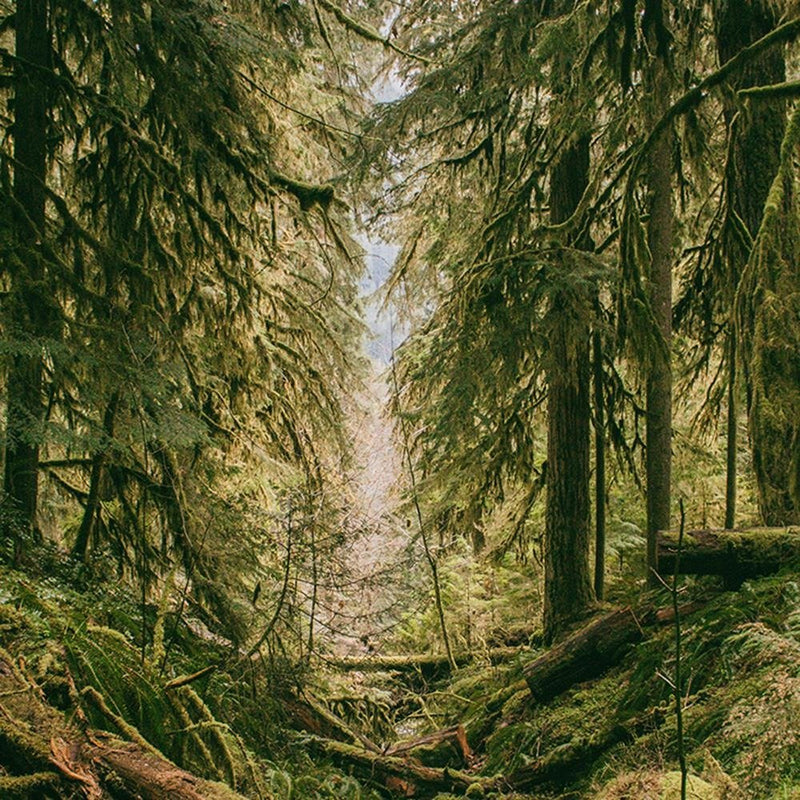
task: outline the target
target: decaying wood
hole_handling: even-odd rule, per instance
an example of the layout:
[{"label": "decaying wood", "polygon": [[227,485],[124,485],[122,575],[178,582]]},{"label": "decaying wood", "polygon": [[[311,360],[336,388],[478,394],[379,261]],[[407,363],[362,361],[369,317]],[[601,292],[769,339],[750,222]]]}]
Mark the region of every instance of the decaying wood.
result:
[{"label": "decaying wood", "polygon": [[541,702],[551,699],[575,684],[599,676],[608,668],[619,663],[629,646],[643,638],[639,621],[630,608],[623,608],[608,613],[592,621],[528,664],[524,670],[525,679],[534,699]]},{"label": "decaying wood", "polygon": [[402,796],[418,798],[432,797],[441,792],[463,793],[472,786],[477,785],[487,790],[494,788],[498,783],[497,779],[474,776],[464,771],[424,766],[413,758],[404,758],[394,755],[371,753],[359,747],[317,737],[313,742],[315,749],[366,783],[383,786]]},{"label": "decaying wood", "polygon": [[429,748],[447,742],[454,742],[458,747],[465,766],[471,766],[474,760],[473,754],[467,739],[465,728],[459,724],[427,734],[395,743],[384,750],[384,755],[395,756],[401,756],[413,753],[421,748]]},{"label": "decaying wood", "polygon": [[[376,654],[368,656],[345,656],[326,659],[326,663],[343,670],[369,672],[384,671],[389,672],[418,672],[429,678],[447,674],[451,669],[447,656],[443,654],[381,655]],[[482,652],[454,654],[456,665],[461,666],[487,658],[491,664],[498,663],[514,657],[524,650],[525,646],[514,646],[512,647],[498,647]]]},{"label": "decaying wood", "polygon": [[[87,800],[106,800],[120,796],[119,787],[123,786],[129,795],[144,800],[246,800],[226,785],[205,780],[176,766],[137,734],[138,741],[125,741],[107,732],[65,723],[63,716],[50,707],[8,654],[0,648],[0,767],[9,774],[0,776],[0,797],[37,797],[45,787],[50,787],[53,796],[72,795],[71,787],[77,787]],[[109,708],[100,694],[93,690],[84,690],[83,696],[90,699],[100,710]],[[113,793],[106,787],[111,784],[117,788]]]},{"label": "decaying wood", "polygon": [[[800,563],[800,527],[766,528],[735,531],[721,530],[698,530],[685,533],[681,551],[680,564],[680,574],[713,575],[722,576],[726,589],[738,589],[743,581],[757,576],[771,574],[788,565]],[[663,575],[674,574],[677,547],[677,534],[663,532],[658,541],[658,570]]]},{"label": "decaying wood", "polygon": [[103,732],[95,732],[89,737],[90,743],[83,752],[96,767],[102,778],[108,777],[123,784],[133,797],[139,797],[143,800],[245,800],[242,796],[223,784],[204,780],[174,765],[164,757],[143,749],[133,742],[124,742]]},{"label": "decaying wood", "polygon": [[369,751],[375,753],[381,753],[382,749],[367,737],[350,727],[346,722],[329,710],[309,694],[284,701],[284,707],[291,716],[295,726],[317,736],[353,744],[359,744]]}]

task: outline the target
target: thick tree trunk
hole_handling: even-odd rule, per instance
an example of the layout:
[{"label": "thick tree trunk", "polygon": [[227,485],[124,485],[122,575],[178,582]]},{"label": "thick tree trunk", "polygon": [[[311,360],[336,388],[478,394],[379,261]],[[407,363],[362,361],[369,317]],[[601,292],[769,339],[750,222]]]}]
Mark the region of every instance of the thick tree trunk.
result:
[{"label": "thick tree trunk", "polygon": [[[740,219],[753,240],[759,229],[768,192],[779,166],[780,150],[786,126],[785,104],[780,100],[750,104],[745,114],[732,100],[726,104],[725,115],[731,131],[731,155],[726,182],[727,201],[731,217]],[[765,525],[791,524],[800,521],[800,515],[792,500],[788,479],[796,430],[788,430],[770,416],[756,413],[757,402],[754,396],[760,386],[769,386],[768,365],[761,365],[761,374],[756,374],[750,358],[750,344],[745,333],[740,362],[746,391],[749,429],[760,511]],[[723,64],[777,25],[775,6],[764,0],[727,0],[715,4],[715,20],[719,60]],[[785,58],[783,49],[773,48],[751,63],[732,80],[732,89],[738,89],[779,83],[785,80]],[[732,345],[729,357],[729,379],[731,383],[728,406],[728,500],[726,504],[726,527],[733,527],[735,520],[735,466],[737,398],[735,375],[736,348]],[[730,235],[727,250],[731,315],[734,295],[750,252],[750,245],[742,235]]]},{"label": "thick tree trunk", "polygon": [[[594,599],[589,559],[590,543],[590,367],[588,307],[578,296],[563,292],[553,299],[549,314],[551,321],[547,370],[548,392],[547,480],[545,554],[544,641],[551,641],[565,622],[582,614]],[[566,220],[573,214],[588,183],[589,141],[583,138],[568,148],[552,169],[550,197],[551,220],[556,223]]]},{"label": "thick tree trunk", "polygon": [[2,516],[4,526],[15,542],[15,558],[19,555],[21,540],[30,535],[38,536],[36,517],[38,493],[39,439],[45,411],[42,393],[43,358],[36,351],[36,340],[47,333],[49,299],[46,295],[42,263],[41,240],[44,234],[47,133],[47,87],[46,74],[50,61],[50,43],[48,2],[44,0],[18,0],[15,14],[16,44],[14,114],[14,203],[13,216],[15,249],[6,267],[11,281],[9,327],[12,336],[22,345],[8,364],[4,489],[9,508]]},{"label": "thick tree trunk", "polygon": [[[671,352],[672,322],[672,266],[674,215],[672,191],[672,134],[669,130],[664,132],[651,151],[647,167],[649,220],[647,233],[650,253],[649,292],[652,309],[663,346],[652,353],[646,384],[646,421],[647,553],[648,583],[652,586],[658,585],[654,571],[656,564],[656,544],[658,531],[670,528],[671,492],[672,389]],[[647,37],[654,56],[650,68],[651,73],[649,89],[653,97],[652,120],[658,119],[669,106],[670,82],[665,52],[658,52],[657,33]],[[660,23],[660,9],[659,18],[653,21],[653,26]]]}]

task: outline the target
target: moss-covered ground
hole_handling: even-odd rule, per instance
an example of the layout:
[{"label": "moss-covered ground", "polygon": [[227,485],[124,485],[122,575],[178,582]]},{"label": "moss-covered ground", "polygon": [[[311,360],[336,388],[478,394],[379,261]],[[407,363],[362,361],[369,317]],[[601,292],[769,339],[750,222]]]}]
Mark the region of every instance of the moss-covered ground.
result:
[{"label": "moss-covered ground", "polygon": [[[676,798],[681,795],[673,679],[675,663],[675,631],[673,623],[645,625],[643,642],[629,649],[622,662],[596,679],[578,684],[546,703],[533,702],[524,679],[524,667],[538,654],[534,646],[499,664],[475,663],[428,685],[403,686],[399,675],[324,676],[318,669],[301,676],[282,673],[278,665],[243,668],[226,648],[183,627],[166,635],[172,646],[168,669],[155,660],[151,644],[141,647],[141,607],[115,589],[78,587],[59,577],[36,578],[0,567],[0,643],[7,663],[13,662],[60,719],[73,722],[79,706],[91,725],[130,739],[136,734],[177,764],[211,781],[224,781],[246,797],[275,799],[401,797],[412,791],[407,783],[385,784],[322,757],[282,709],[282,692],[294,681],[304,680],[349,725],[380,745],[461,724],[471,751],[468,764],[455,738],[430,743],[413,754],[425,766],[455,769],[484,779],[465,789],[466,796],[502,798]],[[800,798],[800,573],[792,571],[746,582],[738,591],[724,591],[714,578],[685,580],[680,602],[690,609],[681,615],[682,703],[690,798]],[[40,762],[14,766],[10,757],[0,757],[0,797],[58,796],[43,772],[49,754],[42,751]],[[24,696],[0,697],[4,719],[23,720],[32,732],[43,721],[27,717]],[[168,680],[213,663],[217,668],[181,691],[165,691]],[[27,737],[26,728],[3,723],[10,754],[13,735]],[[669,606],[668,593],[643,598],[655,606]],[[452,798],[416,787],[414,796]]]}]

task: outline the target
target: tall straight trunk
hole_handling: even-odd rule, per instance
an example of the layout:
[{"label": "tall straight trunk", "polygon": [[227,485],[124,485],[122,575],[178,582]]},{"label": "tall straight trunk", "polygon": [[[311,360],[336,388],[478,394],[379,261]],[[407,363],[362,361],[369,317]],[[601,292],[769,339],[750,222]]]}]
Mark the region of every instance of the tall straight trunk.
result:
[{"label": "tall straight trunk", "polygon": [[[551,641],[565,622],[580,615],[594,599],[589,559],[590,543],[590,381],[589,324],[576,304],[574,296],[563,293],[553,299],[549,314],[551,318],[547,371],[548,391],[547,478],[545,556],[544,628],[545,641]],[[554,223],[562,222],[572,215],[588,182],[589,156],[589,140],[585,137],[568,148],[551,170],[550,215]]]},{"label": "tall straight trunk", "polygon": [[736,375],[736,339],[731,331],[728,336],[728,382],[727,405],[726,442],[726,479],[725,520],[724,527],[729,530],[735,528],[737,495],[738,418],[738,405]]},{"label": "tall straight trunk", "polygon": [[47,332],[48,316],[41,247],[45,223],[45,194],[47,139],[47,89],[46,74],[50,61],[48,0],[18,0],[15,14],[16,46],[13,138],[14,142],[13,217],[14,252],[7,266],[10,279],[9,324],[11,335],[25,345],[10,360],[7,369],[7,405],[4,478],[5,503],[9,506],[3,515],[3,525],[15,542],[15,560],[19,555],[21,542],[28,535],[38,536],[36,517],[38,495],[39,439],[45,413],[42,391],[43,358],[29,345]]},{"label": "tall straight trunk", "polygon": [[605,444],[605,408],[603,394],[603,350],[601,334],[595,330],[593,337],[593,371],[595,422],[595,562],[594,589],[596,598],[602,601],[604,594],[606,517],[606,504],[605,500],[606,488]]},{"label": "tall straight trunk", "polygon": [[[648,585],[658,585],[655,570],[657,566],[656,544],[658,532],[670,528],[672,439],[672,380],[671,357],[672,319],[672,269],[674,214],[672,184],[672,134],[669,129],[663,133],[652,149],[647,163],[648,205],[649,217],[647,234],[650,253],[649,292],[652,309],[663,345],[651,355],[646,384],[646,421],[647,559]],[[648,41],[653,57],[649,69],[649,90],[652,98],[651,117],[654,123],[670,105],[670,82],[666,55],[658,41],[657,27],[662,25],[660,2],[650,2],[648,6],[652,15],[651,30]]]},{"label": "tall straight trunk", "polygon": [[[738,405],[735,359],[739,350],[747,401],[748,420],[759,506],[764,524],[776,526],[800,522],[800,516],[792,500],[788,477],[791,471],[793,434],[768,416],[756,414],[753,394],[756,384],[770,386],[770,375],[753,373],[748,354],[749,344],[746,340],[740,349],[731,332],[729,349],[728,466],[726,510],[726,528],[735,525],[736,445],[736,428]],[[726,186],[729,213],[743,222],[751,238],[755,238],[760,226],[769,189],[779,166],[780,150],[785,131],[786,111],[784,103],[779,101],[752,103],[744,114],[731,100],[726,103],[725,116],[731,132],[730,158]],[[715,22],[719,59],[722,64],[774,28],[777,22],[774,4],[765,0],[728,0],[715,3]],[[751,63],[731,80],[733,89],[780,83],[786,78],[784,50],[773,48]],[[727,257],[729,303],[733,314],[733,297],[751,250],[742,237],[731,237]]]}]

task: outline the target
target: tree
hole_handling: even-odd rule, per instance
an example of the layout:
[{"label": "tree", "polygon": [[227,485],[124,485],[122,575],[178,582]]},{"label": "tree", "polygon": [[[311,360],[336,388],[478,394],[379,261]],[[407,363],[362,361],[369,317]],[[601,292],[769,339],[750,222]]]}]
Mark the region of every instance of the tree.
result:
[{"label": "tree", "polygon": [[[5,196],[36,207],[3,220],[8,298],[2,317],[3,349],[14,357],[9,362],[6,479],[16,481],[10,500],[33,526],[36,478],[44,470],[55,490],[82,509],[73,544],[73,554],[88,562],[98,549],[116,557],[120,571],[140,576],[143,591],[178,564],[195,594],[221,609],[229,586],[241,591],[243,570],[258,571],[264,526],[253,525],[237,553],[226,545],[249,503],[248,513],[283,482],[303,481],[313,493],[341,443],[341,404],[346,381],[352,380],[358,338],[356,249],[347,236],[348,219],[329,179],[358,134],[347,130],[358,107],[354,91],[337,91],[338,112],[325,106],[330,76],[347,72],[341,64],[323,58],[327,73],[304,68],[315,42],[326,48],[337,35],[299,6],[280,6],[263,13],[259,5],[122,0],[108,4],[77,1],[56,4],[44,18],[44,4],[21,2],[8,22],[18,28],[14,92],[16,152],[3,151]],[[231,481],[224,501],[217,494],[220,481]],[[251,483],[233,477],[244,469]]]},{"label": "tree", "polygon": [[[49,275],[44,248],[48,125],[50,87],[48,77],[51,64],[49,3],[35,0],[19,0],[15,15],[16,41],[13,77],[15,90],[14,148],[11,169],[13,186],[6,185],[6,213],[11,226],[3,259],[8,277],[8,295],[5,302],[9,324],[19,344],[12,351],[7,371],[7,412],[4,469],[3,535],[13,538],[16,561],[23,541],[39,535],[36,517],[38,493],[38,463],[44,417],[42,341],[51,334],[54,320],[47,288]],[[4,170],[4,180],[9,181],[8,171]]]},{"label": "tree", "polygon": [[[659,531],[670,529],[672,424],[672,295],[674,215],[672,195],[672,132],[667,128],[654,143],[647,162],[648,216],[647,236],[650,259],[648,275],[649,296],[659,340],[650,354],[646,382],[646,420],[647,564],[649,585],[655,588],[658,579],[654,571],[657,567],[656,544]],[[661,0],[646,3],[642,25],[645,42],[652,56],[647,69],[648,80],[644,88],[650,96],[650,125],[654,126],[669,106],[671,91],[669,52],[669,33],[665,24]]]},{"label": "tree", "polygon": [[[733,312],[733,296],[759,230],[770,186],[778,170],[785,127],[785,107],[781,100],[749,103],[749,107],[743,108],[735,93],[743,89],[781,83],[785,78],[785,58],[780,48],[774,48],[750,64],[731,80],[725,107],[725,117],[730,133],[729,158],[725,178],[726,204],[725,253],[728,308]],[[752,342],[744,342],[744,378],[760,512],[766,525],[779,525],[797,522],[797,514],[787,478],[791,470],[793,444],[784,424],[758,412],[760,388],[767,376],[751,370],[750,358]],[[776,27],[777,19],[774,6],[762,3],[723,2],[715,4],[715,29],[720,62],[725,63]],[[728,435],[726,527],[733,527],[735,522],[737,434],[737,347],[731,319],[727,341],[728,379]]]},{"label": "tree", "polygon": [[[589,340],[597,319],[601,288],[608,275],[607,262],[590,254],[588,202],[597,186],[589,186],[589,148],[596,97],[583,83],[589,43],[598,23],[590,9],[544,8],[537,3],[485,4],[470,19],[436,19],[437,25],[453,27],[434,43],[413,39],[426,8],[411,9],[402,20],[411,31],[401,46],[435,62],[408,68],[414,85],[408,96],[383,110],[381,139],[395,142],[391,154],[401,174],[387,198],[404,214],[405,242],[394,276],[395,285],[431,304],[432,312],[402,348],[399,367],[404,403],[419,432],[415,443],[428,490],[436,499],[431,518],[479,521],[506,498],[514,500],[516,521],[503,547],[521,543],[526,520],[542,487],[547,485],[545,549],[545,622],[550,638],[593,599],[589,567],[589,429],[591,414],[589,387]],[[590,64],[586,85],[601,81]],[[548,417],[539,413],[546,396]]]},{"label": "tree", "polygon": [[[556,294],[547,313],[551,321],[547,335],[547,390],[548,394],[547,489],[545,548],[544,632],[546,641],[551,641],[564,624],[584,612],[594,598],[589,566],[590,526],[589,472],[590,450],[590,317],[587,312],[591,307],[585,286],[573,290],[568,272],[562,279],[566,287]],[[589,137],[584,135],[566,149],[550,172],[550,219],[553,224],[563,223],[574,214],[588,185],[589,161]]]}]

